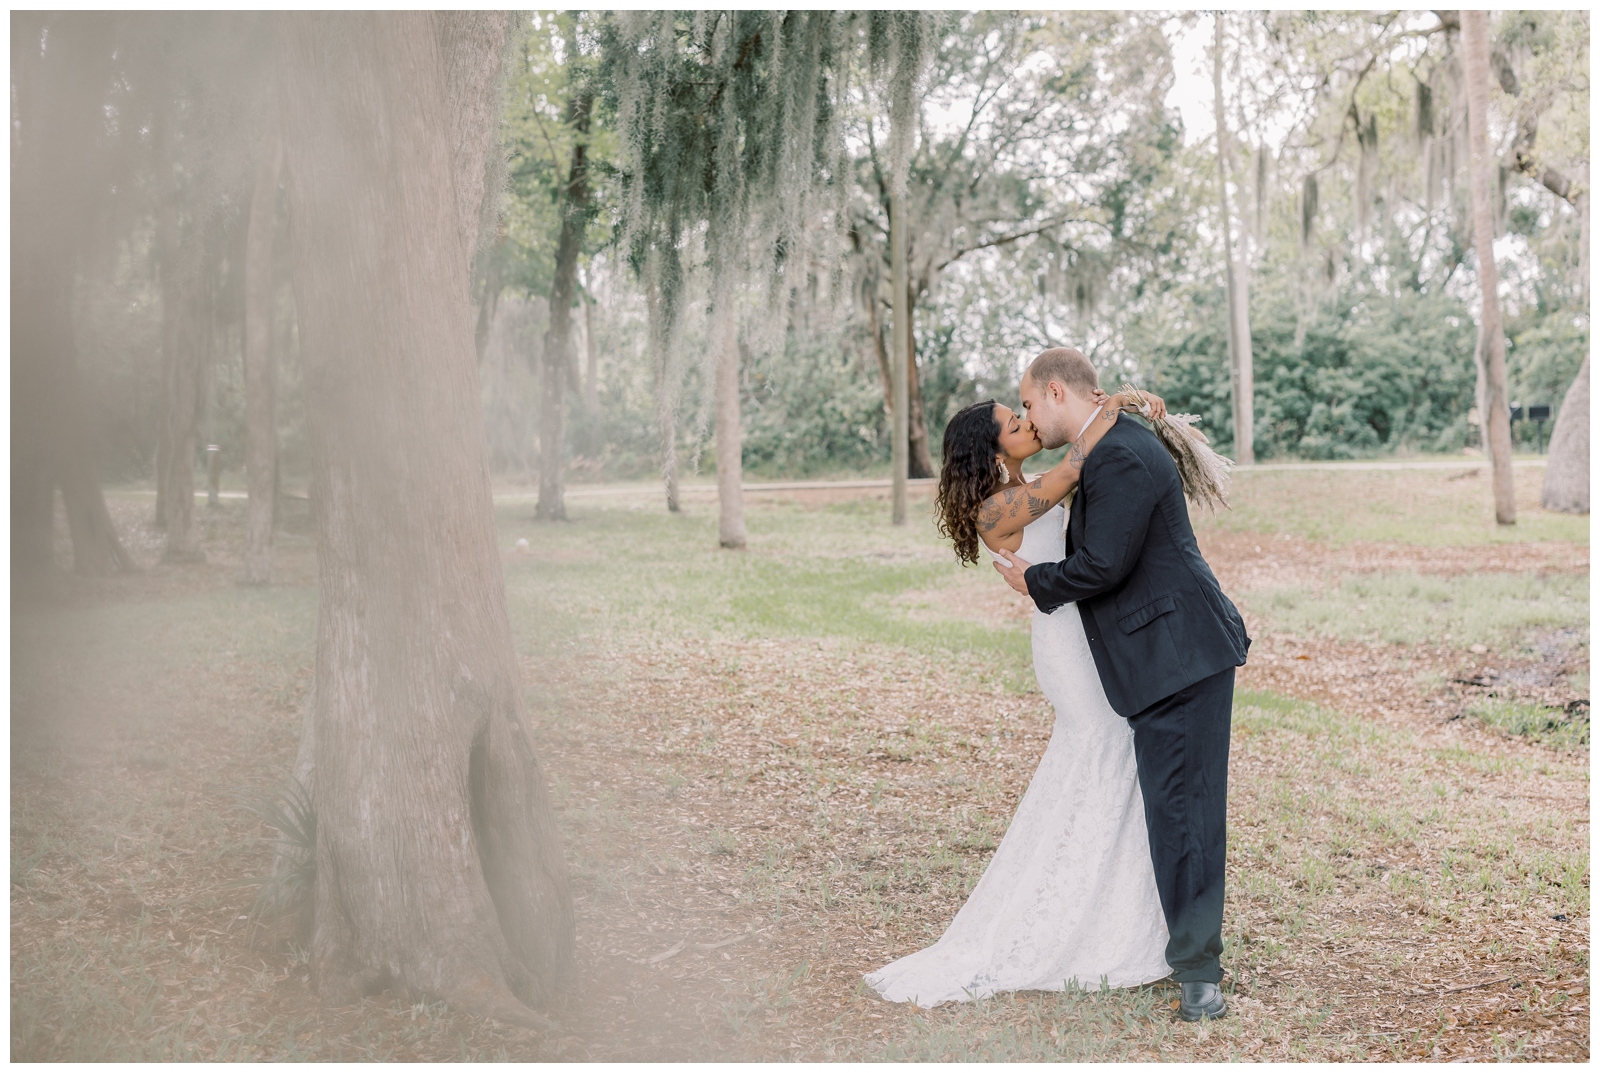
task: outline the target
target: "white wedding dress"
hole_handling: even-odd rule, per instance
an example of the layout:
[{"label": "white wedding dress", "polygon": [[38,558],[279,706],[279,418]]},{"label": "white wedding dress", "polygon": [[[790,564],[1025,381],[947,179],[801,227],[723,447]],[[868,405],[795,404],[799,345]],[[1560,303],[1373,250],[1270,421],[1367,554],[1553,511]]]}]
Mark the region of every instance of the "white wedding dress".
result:
[{"label": "white wedding dress", "polygon": [[[1040,687],[1057,712],[1052,738],[1006,833],[975,889],[938,942],[866,976],[866,981],[882,998],[925,1006],[984,998],[1003,991],[1066,989],[1069,981],[1086,990],[1134,986],[1160,980],[1171,972],[1164,958],[1168,934],[1156,887],[1136,769],[1131,727],[1108,705],[1075,603],[1047,615],[1035,610],[1032,629],[1033,658]],[[1035,564],[1063,559],[1065,509],[1059,505],[1028,526],[1018,556]]]}]

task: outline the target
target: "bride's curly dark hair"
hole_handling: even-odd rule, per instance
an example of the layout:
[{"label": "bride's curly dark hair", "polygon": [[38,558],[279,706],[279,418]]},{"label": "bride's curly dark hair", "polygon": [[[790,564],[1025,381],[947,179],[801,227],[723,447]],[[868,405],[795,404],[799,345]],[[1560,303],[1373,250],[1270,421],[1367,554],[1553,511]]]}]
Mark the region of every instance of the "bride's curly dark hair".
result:
[{"label": "bride's curly dark hair", "polygon": [[999,428],[994,416],[997,400],[989,399],[963,409],[951,419],[945,432],[943,444],[943,459],[935,505],[938,532],[952,541],[959,561],[972,564],[979,559],[980,540],[976,529],[980,506],[1000,485],[995,461],[1000,453]]}]

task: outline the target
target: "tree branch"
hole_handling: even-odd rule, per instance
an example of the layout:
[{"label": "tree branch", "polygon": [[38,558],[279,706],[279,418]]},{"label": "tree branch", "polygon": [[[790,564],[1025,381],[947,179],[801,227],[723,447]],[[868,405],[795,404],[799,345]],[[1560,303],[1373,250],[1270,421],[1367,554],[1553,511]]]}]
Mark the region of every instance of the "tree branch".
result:
[{"label": "tree branch", "polygon": [[1036,235],[1067,222],[1098,223],[1098,221],[1066,215],[1047,220],[1032,228],[987,240],[960,248],[936,266],[936,271],[940,271],[966,254],[977,250],[1002,246]]}]

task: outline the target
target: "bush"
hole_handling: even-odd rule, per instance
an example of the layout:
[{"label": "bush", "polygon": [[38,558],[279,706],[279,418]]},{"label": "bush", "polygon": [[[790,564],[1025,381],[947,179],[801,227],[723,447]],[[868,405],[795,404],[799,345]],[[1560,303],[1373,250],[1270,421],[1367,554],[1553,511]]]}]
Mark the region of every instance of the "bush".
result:
[{"label": "bush", "polygon": [[[1257,306],[1251,332],[1255,379],[1255,450],[1257,458],[1342,459],[1393,451],[1432,451],[1458,449],[1464,439],[1476,381],[1472,355],[1476,330],[1466,307],[1446,296],[1403,290],[1387,295],[1365,290],[1343,296],[1334,311],[1315,314],[1297,346],[1295,311],[1288,302],[1268,299]],[[1153,354],[1151,385],[1175,411],[1198,413],[1224,454],[1233,450],[1230,374],[1224,309],[1220,303],[1198,332]]]}]

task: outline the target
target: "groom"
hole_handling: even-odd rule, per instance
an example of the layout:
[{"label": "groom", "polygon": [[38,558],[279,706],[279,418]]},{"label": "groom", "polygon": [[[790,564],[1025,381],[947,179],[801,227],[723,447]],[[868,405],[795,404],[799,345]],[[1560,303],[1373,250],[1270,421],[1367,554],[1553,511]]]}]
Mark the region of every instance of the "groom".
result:
[{"label": "groom", "polygon": [[1181,986],[1180,1016],[1187,1021],[1222,1017],[1227,1007],[1220,991],[1227,770],[1234,675],[1250,644],[1242,619],[1201,556],[1190,523],[1179,473],[1170,455],[1151,430],[1114,412],[1096,414],[1097,374],[1088,359],[1074,348],[1053,348],[1038,355],[1023,378],[1020,396],[1045,448],[1076,442],[1094,420],[1115,422],[1082,464],[1079,487],[1071,508],[1062,562],[1031,565],[1012,554],[1011,568],[995,563],[1008,582],[1046,613],[1075,600],[1110,706],[1130,722],[1157,886],[1169,931],[1166,958]]}]

